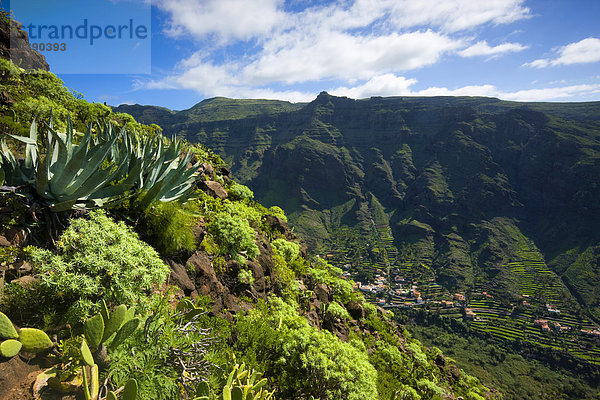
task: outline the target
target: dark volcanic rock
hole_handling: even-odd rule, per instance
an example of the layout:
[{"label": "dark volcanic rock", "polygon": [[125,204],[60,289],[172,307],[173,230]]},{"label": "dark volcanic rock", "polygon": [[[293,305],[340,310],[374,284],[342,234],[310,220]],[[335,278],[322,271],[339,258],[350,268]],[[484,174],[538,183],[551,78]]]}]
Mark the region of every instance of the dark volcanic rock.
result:
[{"label": "dark volcanic rock", "polygon": [[183,290],[188,297],[195,289],[195,285],[188,275],[185,266],[179,264],[169,260],[169,265],[171,269],[170,280],[176,285]]},{"label": "dark volcanic rock", "polygon": [[219,198],[223,200],[227,198],[228,194],[226,190],[219,183],[215,181],[201,181],[199,184],[200,189],[204,191],[208,194],[213,197]]},{"label": "dark volcanic rock", "polygon": [[350,301],[346,306],[346,308],[349,313],[352,317],[352,318],[356,320],[360,320],[365,317],[365,312],[362,306],[359,302],[355,301]]},{"label": "dark volcanic rock", "polygon": [[42,54],[31,48],[28,35],[22,28],[22,24],[16,21],[10,21],[3,13],[0,17],[0,57],[11,60],[16,65],[25,69],[41,69],[49,72],[49,66]]}]

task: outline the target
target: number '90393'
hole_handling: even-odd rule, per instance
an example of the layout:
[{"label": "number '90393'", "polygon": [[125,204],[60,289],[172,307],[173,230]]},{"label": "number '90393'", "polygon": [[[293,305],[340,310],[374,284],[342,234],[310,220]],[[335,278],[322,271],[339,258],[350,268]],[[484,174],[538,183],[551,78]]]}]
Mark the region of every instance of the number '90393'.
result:
[{"label": "number '90393'", "polygon": [[32,49],[39,51],[66,51],[67,49],[66,43],[62,42],[61,43],[57,42],[43,42],[39,43],[33,42],[31,45]]}]

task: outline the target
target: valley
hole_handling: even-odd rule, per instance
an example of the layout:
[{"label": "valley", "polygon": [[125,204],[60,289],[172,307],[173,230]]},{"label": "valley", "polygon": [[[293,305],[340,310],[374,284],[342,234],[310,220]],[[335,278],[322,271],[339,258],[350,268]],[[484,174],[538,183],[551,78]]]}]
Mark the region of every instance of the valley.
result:
[{"label": "valley", "polygon": [[[402,97],[353,100],[322,93],[310,104],[277,103],[278,111],[249,116],[240,100],[228,100],[230,109],[238,109],[238,118],[222,119],[210,112],[213,101],[226,102],[223,98],[206,100],[193,108],[202,118],[183,118],[184,112],[174,112],[177,124],[162,124],[166,131],[212,147],[232,166],[233,175],[252,188],[262,203],[282,205],[297,233],[308,243],[309,249],[345,271],[345,275],[373,302],[391,311],[405,322],[422,312],[440,317],[448,327],[456,323],[478,336],[521,348],[536,348],[535,352],[555,351],[577,363],[600,365],[600,260],[599,203],[595,200],[600,194],[600,103],[517,103],[488,98],[418,98]],[[151,118],[153,107],[121,106],[122,111]]]}]

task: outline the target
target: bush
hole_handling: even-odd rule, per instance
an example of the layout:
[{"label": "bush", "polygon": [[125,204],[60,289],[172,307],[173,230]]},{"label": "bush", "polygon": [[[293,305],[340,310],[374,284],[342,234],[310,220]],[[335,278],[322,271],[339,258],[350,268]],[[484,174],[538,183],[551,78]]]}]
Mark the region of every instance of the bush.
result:
[{"label": "bush", "polygon": [[261,216],[260,212],[256,209],[241,202],[232,202],[226,201],[223,207],[223,210],[228,213],[234,218],[239,219],[246,220],[250,225],[255,228],[259,226],[261,220]]},{"label": "bush", "polygon": [[190,204],[185,207],[177,202],[156,202],[153,206],[147,209],[145,213],[147,232],[156,248],[164,255],[174,255],[180,253],[191,253],[195,250],[197,245],[195,237],[193,233],[193,228],[197,220],[196,212],[199,211]]},{"label": "bush", "polygon": [[227,212],[219,212],[208,225],[208,229],[213,235],[217,244],[220,246],[221,254],[228,254],[239,261],[244,262],[245,258],[253,259],[259,255],[259,250],[254,242],[256,234],[254,230],[250,226],[247,220],[239,219],[235,218]]},{"label": "bush", "polygon": [[146,297],[143,293],[164,282],[170,270],[162,261],[154,249],[140,240],[134,232],[122,222],[114,222],[102,210],[89,212],[89,219],[76,219],[71,221],[71,226],[59,237],[57,254],[50,251],[30,246],[26,250],[41,280],[39,287],[48,302],[68,308],[66,318],[69,323],[84,319],[97,310],[96,302],[103,297],[108,302],[131,305],[141,304]]},{"label": "bush", "polygon": [[287,263],[291,263],[293,261],[298,257],[299,253],[299,245],[295,243],[288,241],[284,239],[276,239],[271,242],[271,246],[273,247],[274,251],[283,257]]},{"label": "bush", "polygon": [[334,299],[338,300],[345,304],[350,301],[358,298],[358,296],[355,292],[350,282],[340,277],[342,270],[332,266],[320,258],[313,264],[313,268],[309,268],[308,273],[316,284],[327,284],[332,290]]},{"label": "bush", "polygon": [[278,206],[273,206],[268,209],[268,212],[272,215],[276,216],[287,222],[287,217],[282,209]]},{"label": "bush", "polygon": [[265,373],[274,383],[278,389],[277,398],[305,398],[336,399],[341,398],[355,400],[377,398],[376,381],[376,372],[373,366],[369,363],[367,354],[351,344],[344,342],[328,331],[321,331],[309,325],[306,319],[298,315],[295,307],[287,304],[279,298],[270,298],[269,305],[262,305],[250,311],[248,315],[239,317],[236,327],[238,338],[237,346],[245,356],[246,360]]},{"label": "bush", "polygon": [[189,308],[179,312],[170,305],[174,292],[170,290],[163,295],[153,295],[150,300],[148,316],[144,324],[144,329],[138,329],[125,341],[124,345],[110,352],[111,361],[106,372],[114,388],[124,385],[131,377],[139,382],[138,400],[143,400],[188,398],[182,396],[182,389],[191,386],[191,380],[202,378],[209,374],[210,362],[205,358],[214,340],[210,336],[210,329],[206,329],[205,322],[201,317],[190,321],[185,315]]},{"label": "bush", "polygon": [[233,200],[251,200],[254,198],[254,194],[251,189],[246,186],[233,182],[231,186],[228,191],[229,197]]},{"label": "bush", "polygon": [[326,310],[326,314],[327,314],[334,318],[350,320],[351,318],[347,310],[342,306],[338,303],[334,301],[329,303]]}]

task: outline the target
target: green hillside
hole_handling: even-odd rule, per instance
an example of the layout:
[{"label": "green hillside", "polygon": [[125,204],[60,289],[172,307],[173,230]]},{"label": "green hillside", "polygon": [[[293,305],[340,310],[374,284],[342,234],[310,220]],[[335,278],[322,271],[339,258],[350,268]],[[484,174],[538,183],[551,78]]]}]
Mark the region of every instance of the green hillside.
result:
[{"label": "green hillside", "polygon": [[[284,208],[294,229],[308,244],[311,251],[325,257],[369,288],[366,297],[399,313],[411,308],[433,310],[446,318],[464,320],[473,331],[505,341],[564,351],[582,362],[600,363],[600,343],[596,336],[600,315],[598,254],[600,211],[600,116],[600,103],[521,103],[474,97],[396,97],[355,100],[322,93],[312,102],[297,110],[275,110],[253,117],[162,125],[168,132],[211,147],[232,166],[234,176],[253,190],[257,199],[267,205],[278,204]],[[454,300],[456,292],[465,296],[465,302],[445,310],[441,302]],[[410,295],[411,285],[416,286],[423,300],[422,304]],[[534,321],[547,320],[548,332]],[[472,310],[474,317],[468,317],[465,310]]]},{"label": "green hillside", "polygon": [[[204,146],[166,137],[158,126],[139,123],[129,114],[112,111],[104,105],[89,103],[67,89],[55,75],[41,70],[26,70],[0,58],[1,119],[0,182],[0,397],[27,399],[42,398],[63,399],[303,399],[499,399],[503,395],[468,375],[436,348],[426,348],[392,319],[394,314],[368,303],[341,272],[322,258],[309,256],[304,243],[288,226],[286,216],[280,207],[266,208],[254,199],[253,191],[233,179],[220,157]],[[170,116],[169,110],[153,109]],[[2,13],[0,23],[9,23]]]},{"label": "green hillside", "polygon": [[[440,283],[452,290],[472,290],[474,273],[484,279],[496,276],[503,263],[514,261],[513,243],[522,235],[533,243],[553,271],[594,318],[600,318],[599,299],[593,288],[598,275],[591,254],[600,237],[596,227],[600,219],[599,196],[600,103],[564,104],[507,102],[489,98],[376,98],[357,100],[334,97],[323,92],[315,101],[296,111],[274,109],[260,116],[217,120],[212,112],[204,123],[197,119],[171,126],[163,124],[164,130],[210,146],[230,164],[236,177],[251,187],[263,203],[283,205],[296,229],[316,252],[325,252],[333,247],[343,253],[351,246],[337,246],[337,229],[356,229],[357,242],[353,250],[381,245],[370,240],[378,235],[369,220],[378,218],[377,225],[389,225],[398,256],[389,262],[393,265],[422,261],[432,266]],[[509,283],[514,275],[505,270],[506,280],[499,283],[510,297],[520,290]],[[376,263],[377,256],[365,253],[366,262]],[[376,199],[380,213],[371,207]]]}]

